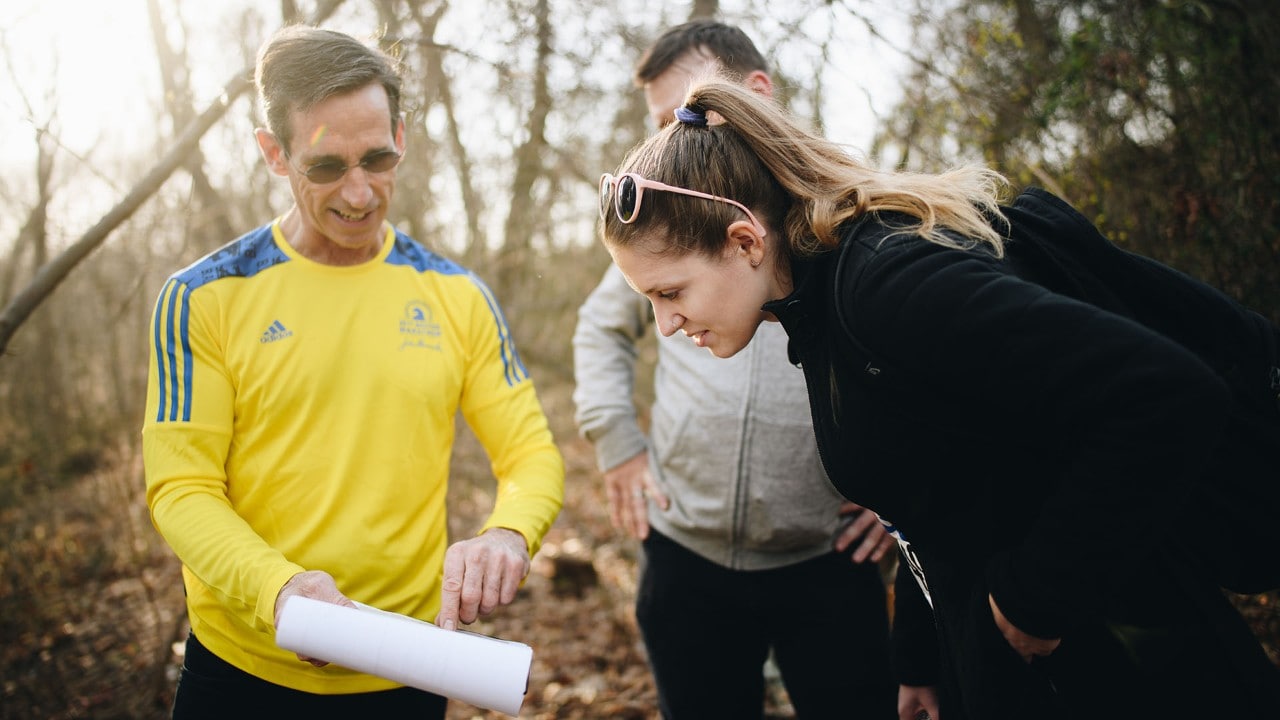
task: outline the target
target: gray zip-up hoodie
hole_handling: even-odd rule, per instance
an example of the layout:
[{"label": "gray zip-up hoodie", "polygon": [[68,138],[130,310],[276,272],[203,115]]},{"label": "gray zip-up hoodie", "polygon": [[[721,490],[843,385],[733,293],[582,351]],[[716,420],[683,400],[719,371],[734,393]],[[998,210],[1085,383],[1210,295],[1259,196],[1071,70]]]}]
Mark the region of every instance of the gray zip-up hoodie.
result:
[{"label": "gray zip-up hoodie", "polygon": [[803,374],[787,360],[786,335],[777,323],[764,323],[750,344],[731,359],[716,358],[681,334],[659,338],[649,436],[640,427],[634,397],[638,344],[654,323],[649,301],[631,289],[618,269],[612,264],[580,309],[574,339],[576,420],[583,435],[594,444],[600,469],[605,471],[647,450],[654,479],[672,503],[666,512],[650,501],[648,511],[650,527],[713,562],[733,569],[758,570],[793,564],[829,551],[839,524],[838,509],[842,499],[825,476],[818,459]]}]

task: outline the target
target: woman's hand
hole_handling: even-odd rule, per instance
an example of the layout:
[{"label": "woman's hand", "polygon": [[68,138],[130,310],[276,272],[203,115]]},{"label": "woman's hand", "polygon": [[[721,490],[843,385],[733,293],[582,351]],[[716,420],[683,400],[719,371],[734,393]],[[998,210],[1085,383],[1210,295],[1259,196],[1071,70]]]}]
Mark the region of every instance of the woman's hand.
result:
[{"label": "woman's hand", "polygon": [[1061,644],[1061,638],[1047,639],[1037,637],[1027,634],[1012,624],[1005,616],[998,606],[993,597],[989,593],[988,597],[995,624],[1009,644],[1025,662],[1030,663],[1035,656],[1049,656]]},{"label": "woman's hand", "polygon": [[937,692],[934,686],[917,686],[899,685],[898,712],[899,720],[941,720]]},{"label": "woman's hand", "polygon": [[648,512],[648,503],[651,499],[660,509],[667,510],[671,501],[659,490],[650,473],[648,454],[642,451],[630,459],[604,472],[604,476],[611,520],[614,527],[638,539],[644,540],[649,533]]}]

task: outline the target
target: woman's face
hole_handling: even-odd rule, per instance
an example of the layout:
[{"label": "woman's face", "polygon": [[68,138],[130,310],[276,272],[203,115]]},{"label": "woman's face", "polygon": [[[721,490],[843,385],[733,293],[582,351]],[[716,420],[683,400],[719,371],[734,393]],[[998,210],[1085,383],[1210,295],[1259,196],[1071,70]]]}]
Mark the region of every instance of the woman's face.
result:
[{"label": "woman's face", "polygon": [[654,244],[642,242],[621,247],[608,246],[614,261],[632,287],[652,302],[658,329],[665,337],[681,331],[696,344],[723,358],[733,356],[749,343],[761,321],[775,319],[760,309],[767,300],[783,296],[774,280],[773,264],[764,262],[763,248],[758,244],[751,246],[729,239],[721,252],[713,256],[692,251],[683,255],[661,254],[653,251]]}]

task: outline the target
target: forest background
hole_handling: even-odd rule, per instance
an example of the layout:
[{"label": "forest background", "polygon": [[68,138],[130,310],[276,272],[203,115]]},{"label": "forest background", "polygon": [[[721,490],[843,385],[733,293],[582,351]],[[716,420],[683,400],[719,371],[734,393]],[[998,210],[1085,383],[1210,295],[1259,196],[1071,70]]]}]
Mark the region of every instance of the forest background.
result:
[{"label": "forest background", "polygon": [[[535,663],[522,718],[653,718],[656,701],[632,615],[636,545],[611,531],[590,449],[572,427],[570,338],[578,306],[608,263],[595,238],[596,179],[647,133],[642,97],[629,80],[635,58],[662,29],[694,16],[714,16],[744,27],[771,59],[782,101],[813,126],[877,165],[929,171],[972,159],[991,163],[1019,185],[1039,184],[1069,199],[1119,243],[1206,280],[1280,321],[1280,5],[1270,0],[706,0],[629,3],[618,0],[237,0],[228,2],[11,0],[0,27],[0,718],[165,718],[186,626],[178,565],[146,517],[139,449],[150,308],[165,276],[287,208],[287,188],[267,174],[250,139],[259,117],[248,83],[255,49],[282,22],[311,21],[380,40],[406,62],[408,146],[390,219],[426,245],[475,269],[499,295],[567,460],[566,504],[518,601],[473,628],[535,646]],[[493,479],[479,446],[463,432],[453,460],[450,530],[457,536],[473,532],[492,501]],[[1277,661],[1280,596],[1233,597]],[[790,717],[784,692],[774,685],[768,698],[771,717]],[[450,718],[500,716],[453,702]]]}]

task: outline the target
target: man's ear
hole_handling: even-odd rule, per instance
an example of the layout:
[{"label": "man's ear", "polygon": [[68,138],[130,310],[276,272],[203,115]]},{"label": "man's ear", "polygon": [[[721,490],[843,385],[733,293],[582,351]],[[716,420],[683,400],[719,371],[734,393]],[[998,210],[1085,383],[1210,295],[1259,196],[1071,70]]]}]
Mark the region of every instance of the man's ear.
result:
[{"label": "man's ear", "polygon": [[757,267],[764,261],[765,255],[764,239],[757,230],[754,224],[744,219],[730,224],[726,230],[726,257],[731,260],[740,257],[749,261],[752,267]]},{"label": "man's ear", "polygon": [[762,70],[755,70],[747,75],[743,80],[743,84],[748,88],[764,97],[769,98],[773,98],[773,84],[770,76]]},{"label": "man's ear", "polygon": [[403,155],[406,147],[406,140],[405,119],[402,112],[397,121],[394,140],[396,149],[399,154]]},{"label": "man's ear", "polygon": [[256,128],[255,133],[255,138],[265,162],[271,172],[280,176],[286,176],[289,172],[288,161],[283,148],[276,137],[270,132],[264,128]]}]

